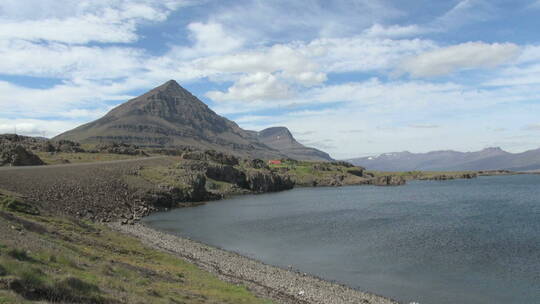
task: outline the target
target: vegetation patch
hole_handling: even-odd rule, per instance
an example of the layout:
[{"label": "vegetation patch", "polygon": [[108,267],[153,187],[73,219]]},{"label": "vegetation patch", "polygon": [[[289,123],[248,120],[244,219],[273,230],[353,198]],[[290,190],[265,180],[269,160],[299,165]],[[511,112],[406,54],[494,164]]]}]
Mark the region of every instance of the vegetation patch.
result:
[{"label": "vegetation patch", "polygon": [[40,213],[38,209],[34,206],[28,203],[22,201],[14,197],[10,196],[5,196],[0,193],[0,209],[6,211],[10,211],[29,214],[32,215],[39,215]]},{"label": "vegetation patch", "polygon": [[[243,286],[227,283],[175,256],[146,247],[138,240],[116,232],[103,225],[56,216],[33,215],[9,210],[3,212],[10,215],[0,220],[0,303],[25,303],[32,301],[59,303],[183,303],[191,304],[200,303],[270,303],[269,301],[255,297]],[[38,233],[27,229],[23,225],[17,230],[10,228],[22,222],[31,223],[54,233]]]},{"label": "vegetation patch", "polygon": [[308,161],[282,160],[280,164],[269,164],[269,166],[272,170],[289,175],[296,185],[303,186],[337,186],[351,184],[364,184],[368,181],[363,168],[354,166],[344,162],[318,162]]}]

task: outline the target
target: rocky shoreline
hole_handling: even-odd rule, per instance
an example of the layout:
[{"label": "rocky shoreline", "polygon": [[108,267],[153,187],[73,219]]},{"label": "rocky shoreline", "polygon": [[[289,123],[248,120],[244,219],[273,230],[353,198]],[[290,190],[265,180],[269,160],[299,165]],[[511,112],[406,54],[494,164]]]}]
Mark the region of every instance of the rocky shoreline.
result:
[{"label": "rocky shoreline", "polygon": [[398,302],[384,297],[360,291],[335,283],[323,280],[314,276],[265,264],[238,254],[220,249],[191,240],[162,232],[139,223],[132,225],[123,225],[119,223],[109,223],[110,227],[120,232],[136,237],[148,246],[174,254],[199,267],[216,275],[221,279],[237,284],[245,285],[253,292],[262,297],[270,298],[278,303],[305,304],[397,304]]}]

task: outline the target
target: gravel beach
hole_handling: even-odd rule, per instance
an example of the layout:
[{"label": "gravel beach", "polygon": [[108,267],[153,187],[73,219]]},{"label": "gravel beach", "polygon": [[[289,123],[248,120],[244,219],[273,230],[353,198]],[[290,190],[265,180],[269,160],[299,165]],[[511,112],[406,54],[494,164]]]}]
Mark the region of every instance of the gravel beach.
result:
[{"label": "gravel beach", "polygon": [[398,302],[379,296],[355,290],[345,286],[322,280],[313,276],[276,267],[230,252],[203,244],[192,240],[161,232],[138,223],[133,225],[122,225],[118,223],[111,223],[111,227],[116,230],[136,237],[149,246],[174,254],[210,272],[227,281],[247,286],[250,290],[259,295],[273,300],[278,303],[306,303],[329,304],[353,303],[358,304],[397,304]]}]

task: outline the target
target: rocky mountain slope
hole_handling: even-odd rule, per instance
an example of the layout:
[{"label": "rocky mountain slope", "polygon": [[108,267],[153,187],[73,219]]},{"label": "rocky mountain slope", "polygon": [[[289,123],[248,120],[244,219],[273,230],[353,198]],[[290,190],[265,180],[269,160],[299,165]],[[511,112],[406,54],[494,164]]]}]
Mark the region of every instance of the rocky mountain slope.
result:
[{"label": "rocky mountain slope", "polygon": [[371,170],[390,171],[413,171],[417,170],[426,171],[450,171],[473,170],[501,170],[524,171],[540,169],[540,149],[527,151],[522,153],[509,153],[497,147],[495,148],[487,148],[476,152],[436,151],[425,153],[414,153],[408,152],[388,153],[375,156],[350,159],[349,161],[356,165],[363,166]]},{"label": "rocky mountain slope", "polygon": [[319,150],[302,145],[297,141],[286,127],[271,127],[258,132],[258,139],[264,144],[285,154],[291,158],[301,160],[332,160],[329,154]]},{"label": "rocky mountain slope", "polygon": [[61,134],[53,139],[58,140],[62,139],[85,143],[119,142],[147,147],[193,147],[201,149],[213,149],[238,155],[265,158],[276,158],[301,156],[305,159],[320,160],[330,160],[329,155],[315,149],[307,148],[298,143],[295,151],[305,148],[304,152],[300,154],[294,153],[289,156],[290,147],[280,151],[280,145],[269,146],[259,139],[259,133],[242,129],[236,123],[218,115],[199,99],[183,88],[173,79],[164,84],[115,108],[101,118]]}]

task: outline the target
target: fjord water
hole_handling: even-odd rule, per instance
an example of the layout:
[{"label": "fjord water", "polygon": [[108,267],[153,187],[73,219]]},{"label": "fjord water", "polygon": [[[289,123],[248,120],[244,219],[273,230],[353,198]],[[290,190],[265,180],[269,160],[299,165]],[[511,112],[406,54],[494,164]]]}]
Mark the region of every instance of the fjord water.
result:
[{"label": "fjord water", "polygon": [[363,186],[335,188],[303,188],[272,194],[242,196],[197,207],[181,209],[155,214],[144,220],[150,226],[242,254],[276,266],[289,267],[346,284],[352,287],[390,297],[405,303],[413,301],[423,304],[514,303],[527,304],[540,303],[540,175],[519,175],[515,176],[483,177],[474,180],[432,181],[414,181],[403,187],[385,187]]}]

